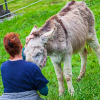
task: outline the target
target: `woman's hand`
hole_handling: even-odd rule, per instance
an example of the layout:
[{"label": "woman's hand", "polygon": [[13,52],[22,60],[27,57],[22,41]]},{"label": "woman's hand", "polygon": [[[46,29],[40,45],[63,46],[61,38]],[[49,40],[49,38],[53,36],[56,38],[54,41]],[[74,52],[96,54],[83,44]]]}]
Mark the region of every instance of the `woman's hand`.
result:
[{"label": "woman's hand", "polygon": [[26,38],[26,41],[25,48],[30,40],[31,39],[35,38],[34,37],[34,35],[33,34],[29,34]]}]

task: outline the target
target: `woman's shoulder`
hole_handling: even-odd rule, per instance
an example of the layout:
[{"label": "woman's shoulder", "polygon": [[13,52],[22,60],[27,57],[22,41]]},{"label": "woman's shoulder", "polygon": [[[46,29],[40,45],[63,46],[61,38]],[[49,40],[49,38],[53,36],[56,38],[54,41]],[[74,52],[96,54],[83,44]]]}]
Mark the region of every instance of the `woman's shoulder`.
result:
[{"label": "woman's shoulder", "polygon": [[27,64],[27,65],[39,67],[35,64],[36,63],[30,62],[23,60],[23,63]]},{"label": "woman's shoulder", "polygon": [[8,63],[9,60],[5,61],[0,65],[2,66]]},{"label": "woman's shoulder", "polygon": [[11,64],[18,66],[16,65],[20,66],[19,65],[25,66],[29,68],[30,67],[38,68],[38,67],[35,63],[26,61],[24,60],[20,60],[12,61],[8,60],[4,62],[0,65],[3,66],[7,65],[6,66],[8,65],[13,65]]},{"label": "woman's shoulder", "polygon": [[35,63],[26,61],[23,61],[23,62],[27,68],[31,67],[29,68],[36,70],[40,70],[40,69]]},{"label": "woman's shoulder", "polygon": [[7,64],[8,66],[8,61],[5,61],[1,64],[0,68],[1,70],[4,69]]}]

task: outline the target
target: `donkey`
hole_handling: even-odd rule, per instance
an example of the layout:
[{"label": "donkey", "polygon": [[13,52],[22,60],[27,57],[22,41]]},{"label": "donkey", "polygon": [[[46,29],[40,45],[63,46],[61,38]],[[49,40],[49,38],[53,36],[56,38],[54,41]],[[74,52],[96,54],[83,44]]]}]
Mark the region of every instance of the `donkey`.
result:
[{"label": "donkey", "polygon": [[[96,36],[94,24],[95,24],[94,16],[90,9],[87,6],[84,1],[71,1],[66,4],[64,8],[62,8],[60,12],[59,12],[55,15],[51,16],[41,28],[39,28],[36,26],[35,25],[30,33],[34,35],[34,39],[31,39],[26,47],[24,52],[26,56],[26,60],[32,62],[36,63],[40,68],[46,65],[47,53],[50,57],[54,66],[57,77],[59,88],[59,95],[61,95],[63,94],[65,89],[64,86],[63,79],[63,75],[64,75],[68,88],[69,93],[72,95],[74,94],[74,89],[72,83],[72,74],[71,59],[73,54],[78,53],[80,53],[79,54],[81,58],[81,68],[80,73],[78,77],[78,82],[84,75],[86,70],[87,56],[87,51],[85,47],[86,42],[95,52],[99,60],[99,65],[100,63],[100,48],[98,40]],[[64,63],[63,71],[62,72],[61,63]]]}]

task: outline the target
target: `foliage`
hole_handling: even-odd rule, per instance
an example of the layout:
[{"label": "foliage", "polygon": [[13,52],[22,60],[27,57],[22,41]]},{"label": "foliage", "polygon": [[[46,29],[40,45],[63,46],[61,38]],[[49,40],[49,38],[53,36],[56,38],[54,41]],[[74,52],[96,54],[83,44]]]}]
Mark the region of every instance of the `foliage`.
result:
[{"label": "foliage", "polygon": [[[94,52],[90,52],[88,55],[87,66],[86,73],[85,75],[80,82],[78,82],[76,81],[79,74],[80,68],[80,58],[78,54],[74,55],[72,59],[72,63],[73,81],[73,85],[75,90],[75,94],[74,96],[70,96],[67,90],[67,86],[65,81],[64,80],[66,91],[65,89],[65,93],[61,96],[59,98],[58,93],[58,84],[55,72],[53,66],[49,57],[45,68],[43,68],[42,72],[49,81],[48,87],[49,89],[49,93],[47,97],[41,96],[44,98],[50,100],[100,100],[100,69],[99,65],[98,60]],[[3,45],[3,38],[5,34],[11,32],[15,32],[20,34],[20,38],[23,45],[24,47],[25,42],[25,38],[29,33],[33,26],[33,25],[37,24],[40,28],[42,26],[49,17],[55,14],[60,11],[61,8],[65,5],[67,0],[43,0],[41,2],[26,8],[17,12],[16,11],[17,16],[10,20],[4,20],[4,22],[2,23],[0,23],[0,58],[0,65],[9,58],[9,56],[5,51]],[[85,1],[89,7],[93,12],[95,16],[95,26],[98,39],[100,41],[100,19],[100,9],[98,9],[100,4],[100,1],[98,0],[92,0],[90,3],[90,0],[85,0]],[[8,6],[11,11],[13,11],[27,5],[28,4],[32,3],[36,0],[14,0],[13,2],[9,3],[9,5]],[[0,75],[0,96],[3,92],[3,87],[1,77],[1,73]],[[2,1],[4,0],[0,0],[0,3],[4,2]]]}]

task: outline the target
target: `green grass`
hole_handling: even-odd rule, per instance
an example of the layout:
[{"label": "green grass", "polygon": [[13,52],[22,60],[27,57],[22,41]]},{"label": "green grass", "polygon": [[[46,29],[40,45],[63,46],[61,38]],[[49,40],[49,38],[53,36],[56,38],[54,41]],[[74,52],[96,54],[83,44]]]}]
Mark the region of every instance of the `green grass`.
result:
[{"label": "green grass", "polygon": [[[65,87],[66,89],[64,94],[63,95],[59,97],[58,88],[58,84],[55,72],[53,66],[49,57],[45,68],[43,68],[42,72],[49,81],[48,87],[49,89],[49,93],[47,97],[41,96],[44,98],[50,100],[100,100],[100,68],[97,57],[96,56],[94,52],[90,52],[88,55],[87,66],[86,73],[85,75],[80,82],[78,82],[76,81],[79,74],[81,62],[80,58],[78,54],[74,55],[73,54],[72,63],[73,81],[73,85],[75,90],[75,94],[72,98],[69,94],[67,90],[67,86],[65,81],[64,79]],[[39,26],[37,27],[41,27],[48,18],[53,15],[60,11],[61,8],[65,5],[67,0],[44,0],[39,3],[26,8],[15,13],[18,14],[23,14],[22,16],[18,16],[9,21],[7,20],[4,21],[4,23],[0,23],[0,65],[9,58],[9,55],[7,54],[6,53],[3,46],[3,38],[5,34],[11,32],[15,32],[20,34],[20,38],[23,45],[24,47],[25,41],[25,37],[28,35],[32,28],[35,24]],[[100,43],[100,41],[100,1],[98,0],[92,0],[92,2],[89,1],[91,0],[85,0],[85,1],[89,7],[93,12],[95,16],[95,25],[97,36]],[[37,0],[14,0],[14,1],[8,4],[9,10],[13,11],[27,5],[28,4],[32,3]],[[3,87],[1,77],[1,73],[0,75],[0,96],[3,92]],[[0,0],[0,3],[4,2],[4,0]],[[5,10],[5,7],[4,8]]]}]

